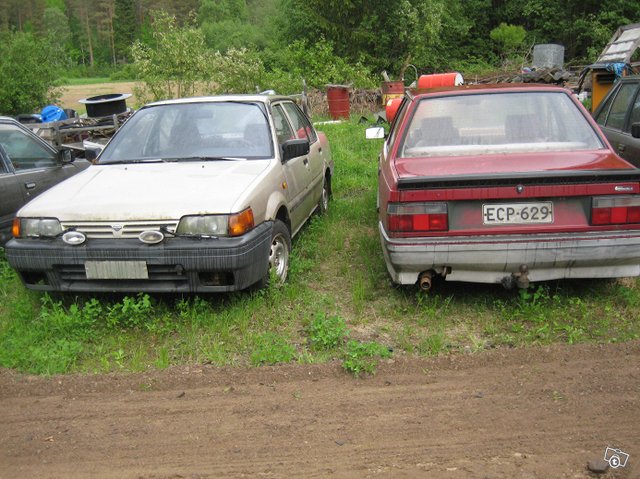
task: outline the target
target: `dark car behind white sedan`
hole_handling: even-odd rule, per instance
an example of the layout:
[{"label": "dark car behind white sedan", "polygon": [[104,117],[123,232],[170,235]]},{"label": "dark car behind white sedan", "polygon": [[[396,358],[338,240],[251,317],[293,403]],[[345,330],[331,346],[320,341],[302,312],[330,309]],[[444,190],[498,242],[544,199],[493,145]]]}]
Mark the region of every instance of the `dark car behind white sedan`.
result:
[{"label": "dark car behind white sedan", "polygon": [[54,185],[76,174],[89,166],[88,162],[84,160],[73,161],[73,157],[69,150],[58,151],[29,130],[14,119],[6,117],[0,117],[0,246],[11,238],[11,225],[17,211],[27,202]]}]

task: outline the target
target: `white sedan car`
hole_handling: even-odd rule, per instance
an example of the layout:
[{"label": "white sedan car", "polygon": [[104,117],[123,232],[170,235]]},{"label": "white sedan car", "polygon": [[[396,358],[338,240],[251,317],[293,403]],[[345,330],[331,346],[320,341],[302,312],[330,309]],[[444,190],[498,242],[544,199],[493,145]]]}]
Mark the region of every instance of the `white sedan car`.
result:
[{"label": "white sedan car", "polygon": [[29,289],[58,291],[163,292],[222,292],[266,285],[273,271],[280,282],[286,280],[292,238],[315,211],[325,212],[330,197],[333,166],[329,145],[324,134],[316,132],[306,116],[290,98],[267,95],[238,95],[182,99],[155,103],[143,107],[118,131],[91,167],[34,199],[19,211],[13,225],[13,239],[6,245],[6,257]]}]

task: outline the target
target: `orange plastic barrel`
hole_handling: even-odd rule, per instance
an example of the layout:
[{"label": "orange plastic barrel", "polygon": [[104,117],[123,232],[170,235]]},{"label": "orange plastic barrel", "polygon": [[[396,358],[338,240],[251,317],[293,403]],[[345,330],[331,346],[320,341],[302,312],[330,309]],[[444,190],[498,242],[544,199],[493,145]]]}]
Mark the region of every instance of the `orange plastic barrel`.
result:
[{"label": "orange plastic barrel", "polygon": [[385,110],[386,116],[388,123],[392,123],[402,102],[403,98],[399,97],[400,98],[393,98],[389,100],[385,106]]},{"label": "orange plastic barrel", "polygon": [[464,81],[462,75],[457,72],[451,72],[449,73],[423,75],[419,77],[417,85],[419,89],[424,89],[442,87],[462,85]]},{"label": "orange plastic barrel", "polygon": [[348,119],[350,115],[349,86],[341,85],[327,85],[327,99],[328,101],[329,113],[332,119],[337,120],[343,118]]}]

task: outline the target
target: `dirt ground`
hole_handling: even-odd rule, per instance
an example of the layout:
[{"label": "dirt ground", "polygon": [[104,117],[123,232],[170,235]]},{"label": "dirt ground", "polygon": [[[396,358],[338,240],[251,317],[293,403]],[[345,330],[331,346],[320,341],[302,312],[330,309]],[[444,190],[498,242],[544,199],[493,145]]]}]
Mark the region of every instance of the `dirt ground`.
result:
[{"label": "dirt ground", "polygon": [[249,369],[190,366],[136,374],[78,375],[42,378],[0,369],[0,478],[202,478],[235,477],[266,478],[312,477],[377,478],[594,478],[586,469],[587,460],[603,458],[606,446],[617,447],[631,455],[625,468],[611,469],[600,478],[639,478],[640,470],[640,341],[625,344],[562,346],[496,350],[475,354],[446,356],[432,359],[395,359],[382,364],[375,376],[357,380],[343,372],[338,363],[319,365],[290,365]]},{"label": "dirt ground", "polygon": [[103,83],[84,85],[70,85],[63,87],[63,91],[58,105],[64,108],[74,109],[80,113],[84,113],[86,109],[84,105],[78,102],[78,100],[94,96],[116,93],[129,93],[133,95],[126,100],[127,106],[132,108],[136,106],[136,99],[134,93],[135,82],[120,82],[114,83]]}]

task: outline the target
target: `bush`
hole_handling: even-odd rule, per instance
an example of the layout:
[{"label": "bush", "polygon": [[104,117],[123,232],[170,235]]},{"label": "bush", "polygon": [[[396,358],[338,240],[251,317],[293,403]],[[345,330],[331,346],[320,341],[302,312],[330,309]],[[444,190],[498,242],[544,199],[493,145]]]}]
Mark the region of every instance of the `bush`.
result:
[{"label": "bush", "polygon": [[231,48],[224,55],[217,51],[213,56],[213,61],[215,66],[215,70],[213,78],[215,83],[214,89],[218,93],[251,93],[256,91],[265,75],[264,65],[256,52],[248,50],[244,48],[238,49]]},{"label": "bush", "polygon": [[526,30],[520,26],[502,23],[497,27],[490,31],[490,38],[500,46],[503,56],[507,57],[514,53],[524,40],[526,36]]},{"label": "bush", "polygon": [[326,84],[350,84],[357,88],[374,88],[376,84],[369,70],[361,62],[351,63],[335,54],[331,43],[324,40],[320,40],[312,45],[303,40],[298,40],[270,56],[265,51],[264,56],[266,71],[264,88],[274,89],[279,93],[288,94],[301,92],[302,84],[302,78],[306,80],[308,86],[312,88],[324,89]]},{"label": "bush", "polygon": [[251,363],[255,366],[267,364],[272,365],[280,363],[286,363],[292,361],[295,356],[295,347],[288,343],[286,339],[273,332],[266,332],[256,337],[253,351],[251,355]]},{"label": "bush", "polygon": [[0,114],[11,115],[34,112],[51,103],[55,102],[60,93],[53,89],[58,74],[55,62],[56,56],[47,42],[38,39],[27,33],[18,32],[0,35],[0,81]]},{"label": "bush", "polygon": [[327,317],[318,313],[308,328],[309,337],[313,348],[317,350],[329,350],[340,346],[348,335],[348,330],[344,319],[338,316]]},{"label": "bush", "polygon": [[392,352],[386,347],[376,342],[369,342],[349,341],[344,357],[343,364],[343,368],[358,378],[362,373],[373,374],[380,358],[389,358]]}]

